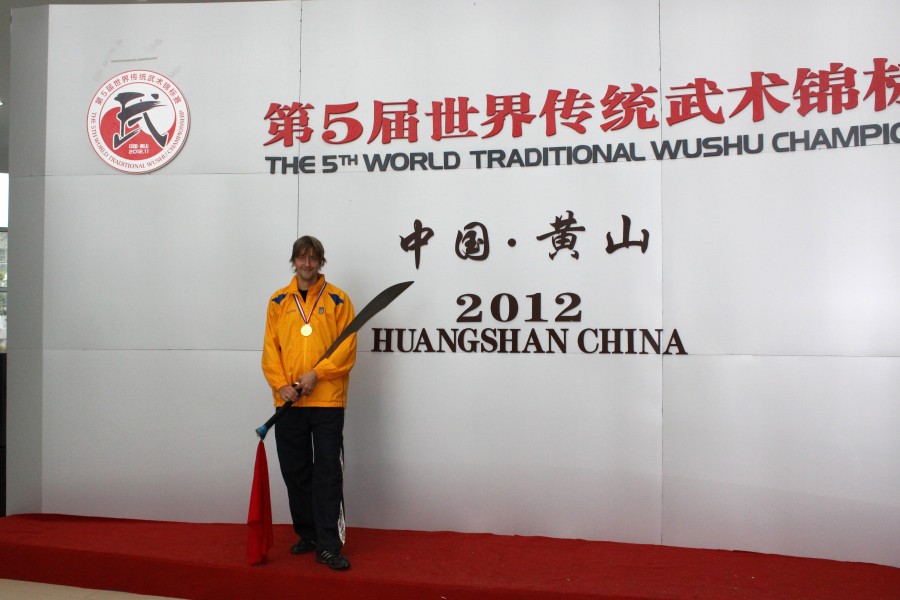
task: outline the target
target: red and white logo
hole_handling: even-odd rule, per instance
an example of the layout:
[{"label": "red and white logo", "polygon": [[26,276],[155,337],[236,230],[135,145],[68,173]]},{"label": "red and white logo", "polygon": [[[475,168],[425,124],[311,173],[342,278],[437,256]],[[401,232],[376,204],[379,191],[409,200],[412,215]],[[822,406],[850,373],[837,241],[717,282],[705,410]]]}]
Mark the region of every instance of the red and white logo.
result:
[{"label": "red and white logo", "polygon": [[190,125],[190,116],[187,103],[180,89],[167,77],[151,71],[135,70],[116,75],[103,84],[94,95],[87,116],[87,130],[92,147],[102,160],[117,170],[128,173],[146,173],[159,169],[174,159],[185,143]]}]

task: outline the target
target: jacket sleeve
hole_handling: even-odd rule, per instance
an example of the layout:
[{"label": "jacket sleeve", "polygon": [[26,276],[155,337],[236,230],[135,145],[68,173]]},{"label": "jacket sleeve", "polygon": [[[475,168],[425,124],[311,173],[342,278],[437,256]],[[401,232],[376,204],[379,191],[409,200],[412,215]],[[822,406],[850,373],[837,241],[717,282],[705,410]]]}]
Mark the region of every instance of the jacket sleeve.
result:
[{"label": "jacket sleeve", "polygon": [[277,333],[278,305],[270,299],[268,306],[261,364],[264,375],[274,392],[286,385],[291,384],[283,366],[281,345]]},{"label": "jacket sleeve", "polygon": [[[357,344],[357,335],[354,333],[338,346],[329,358],[322,360],[314,369],[318,378],[323,381],[340,378],[349,374],[355,363]],[[345,295],[342,299],[343,301],[335,310],[337,329],[340,333],[346,328],[356,315],[350,298]]]}]

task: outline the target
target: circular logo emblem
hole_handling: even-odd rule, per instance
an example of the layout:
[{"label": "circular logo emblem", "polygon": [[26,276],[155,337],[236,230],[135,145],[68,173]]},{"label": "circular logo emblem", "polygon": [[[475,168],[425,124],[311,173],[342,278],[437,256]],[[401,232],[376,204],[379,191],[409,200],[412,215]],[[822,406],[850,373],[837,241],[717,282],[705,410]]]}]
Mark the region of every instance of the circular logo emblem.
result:
[{"label": "circular logo emblem", "polygon": [[87,118],[87,130],[92,147],[101,159],[115,169],[128,173],[146,173],[159,169],[173,160],[185,143],[189,129],[190,119],[188,105],[181,91],[169,78],[151,71],[135,70],[122,73],[111,78],[99,88],[92,99]]}]

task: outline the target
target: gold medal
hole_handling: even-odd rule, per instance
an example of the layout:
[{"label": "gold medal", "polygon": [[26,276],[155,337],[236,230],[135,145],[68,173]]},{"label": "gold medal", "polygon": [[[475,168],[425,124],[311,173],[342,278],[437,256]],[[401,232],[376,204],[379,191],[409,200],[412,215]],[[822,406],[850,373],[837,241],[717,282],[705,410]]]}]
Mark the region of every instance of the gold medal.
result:
[{"label": "gold medal", "polygon": [[300,330],[301,336],[308,337],[313,333],[313,328],[309,323],[314,310],[323,294],[325,289],[324,283],[321,289],[320,289],[308,317],[299,300],[298,296],[294,295],[294,300],[304,324],[301,326]]}]

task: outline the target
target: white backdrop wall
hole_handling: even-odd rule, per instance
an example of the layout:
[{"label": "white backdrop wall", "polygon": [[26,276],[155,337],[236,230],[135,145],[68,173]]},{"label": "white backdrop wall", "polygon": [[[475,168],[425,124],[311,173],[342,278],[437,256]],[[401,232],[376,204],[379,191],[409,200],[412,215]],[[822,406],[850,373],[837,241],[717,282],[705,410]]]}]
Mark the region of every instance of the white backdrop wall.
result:
[{"label": "white backdrop wall", "polygon": [[[327,245],[327,277],[351,293],[358,309],[388,284],[413,279],[416,284],[361,332],[347,423],[347,515],[350,526],[490,532],[752,550],[900,565],[900,444],[894,432],[900,415],[900,251],[897,198],[891,182],[900,146],[900,110],[893,95],[900,87],[900,47],[892,30],[900,9],[887,2],[827,3],[620,1],[449,2],[312,0],[194,5],[57,6],[14,11],[8,504],[11,512],[37,511],[155,519],[240,522],[245,518],[255,441],[251,431],[272,411],[258,364],[266,298],[291,277],[287,259],[293,238],[311,232]],[[93,153],[84,118],[95,91],[110,77],[133,68],[158,72],[176,82],[190,107],[191,133],[179,156],[151,175],[119,174]],[[491,156],[566,156],[566,149],[597,144],[617,161],[530,166],[487,161]],[[270,105],[286,107],[308,103],[308,141],[279,141]],[[491,96],[521,99],[529,94],[531,119],[516,133],[511,116],[492,136]],[[656,126],[623,125],[610,86],[644,86],[636,99]],[[656,160],[663,142],[712,151],[726,137],[749,144],[717,156]],[[469,100],[468,125],[435,140],[434,114]],[[852,148],[781,151],[806,131],[832,139],[836,127]],[[289,520],[273,442],[269,442],[275,520]],[[753,73],[761,73],[771,98],[737,110]],[[474,230],[491,244],[484,261],[468,256],[456,238]],[[423,153],[428,169],[368,170],[376,156],[404,167],[411,153]],[[417,222],[434,234],[417,252],[401,245]],[[348,118],[361,124],[359,139],[331,144],[323,132],[344,136]],[[315,173],[281,173],[281,160],[304,157]],[[678,121],[678,110],[700,111],[696,90],[707,91],[708,114]],[[624,237],[624,215],[632,222],[629,239],[648,244],[607,251]],[[551,90],[576,92],[569,107],[545,101]],[[641,330],[661,333],[658,352],[642,342]],[[441,335],[466,330],[454,352]],[[578,228],[558,236],[567,215]],[[419,133],[389,128],[403,119]]]}]

